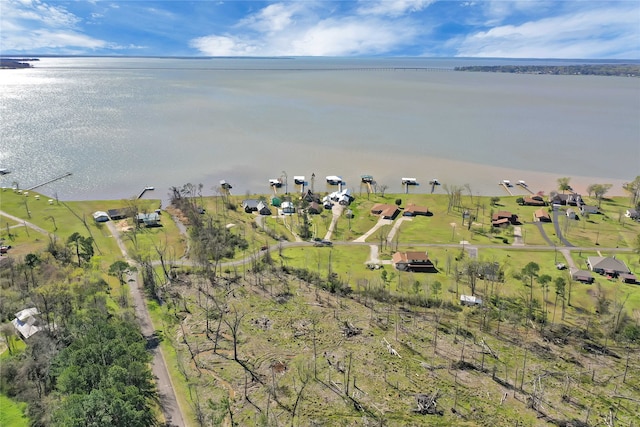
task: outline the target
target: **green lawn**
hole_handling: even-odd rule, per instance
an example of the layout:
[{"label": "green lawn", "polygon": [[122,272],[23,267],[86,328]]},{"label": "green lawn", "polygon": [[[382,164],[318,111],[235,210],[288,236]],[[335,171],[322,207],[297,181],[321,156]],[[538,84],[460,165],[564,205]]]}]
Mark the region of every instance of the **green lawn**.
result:
[{"label": "green lawn", "polygon": [[0,394],[0,427],[26,427],[30,425],[29,420],[25,415],[24,412],[26,408],[26,404],[17,402],[2,394]]}]

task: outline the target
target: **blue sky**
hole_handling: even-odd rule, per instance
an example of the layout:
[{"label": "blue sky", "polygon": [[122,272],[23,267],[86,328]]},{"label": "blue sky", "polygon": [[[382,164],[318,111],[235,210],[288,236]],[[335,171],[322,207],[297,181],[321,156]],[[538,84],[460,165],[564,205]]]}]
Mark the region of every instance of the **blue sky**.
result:
[{"label": "blue sky", "polygon": [[182,0],[154,1],[150,0],[116,1],[85,0],[69,1],[37,0],[0,0],[0,52],[5,55],[38,54],[79,55],[180,56],[402,56],[617,59],[640,59],[640,0],[604,1],[472,0],[468,1],[404,0],[320,1],[310,0],[285,2]]}]

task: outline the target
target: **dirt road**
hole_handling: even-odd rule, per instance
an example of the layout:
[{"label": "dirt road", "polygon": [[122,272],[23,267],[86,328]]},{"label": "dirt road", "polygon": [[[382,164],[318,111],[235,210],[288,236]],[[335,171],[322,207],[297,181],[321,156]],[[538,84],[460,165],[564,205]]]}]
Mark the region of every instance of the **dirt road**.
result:
[{"label": "dirt road", "polygon": [[[159,347],[155,347],[150,350],[153,356],[153,363],[152,370],[156,379],[161,407],[166,420],[169,425],[181,427],[186,426],[183,415],[178,403],[170,376],[167,369],[165,360]],[[139,278],[139,273],[130,273],[127,278],[129,285],[131,296],[134,304],[135,314],[140,325],[142,334],[148,339],[154,336],[155,330],[151,321],[144,297],[144,293]],[[116,227],[112,222],[108,222],[107,225],[112,235],[116,241],[124,257],[131,266],[136,264],[129,256],[125,246]]]}]

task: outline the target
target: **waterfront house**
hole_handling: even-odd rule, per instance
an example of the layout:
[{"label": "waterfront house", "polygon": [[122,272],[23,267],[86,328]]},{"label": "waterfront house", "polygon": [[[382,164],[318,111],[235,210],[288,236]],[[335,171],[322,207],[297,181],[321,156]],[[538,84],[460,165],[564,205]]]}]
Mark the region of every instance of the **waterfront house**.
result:
[{"label": "waterfront house", "polygon": [[267,205],[264,201],[260,200],[257,206],[257,212],[261,215],[262,215],[266,216],[271,215],[271,211]]},{"label": "waterfront house", "polygon": [[136,221],[139,223],[143,223],[147,227],[155,227],[160,225],[160,216],[158,212],[153,212],[151,213],[138,213],[136,216]]},{"label": "waterfront house", "polygon": [[321,213],[323,209],[323,207],[318,203],[314,201],[310,203],[308,208],[307,211],[310,214],[316,215]]},{"label": "waterfront house", "polygon": [[432,214],[427,207],[419,206],[416,205],[412,203],[406,205],[406,207],[403,213],[403,216],[420,216],[418,215],[427,216],[431,216]]},{"label": "waterfront house", "polygon": [[123,219],[134,216],[133,215],[131,209],[127,208],[120,208],[116,209],[108,209],[107,213],[111,220],[115,220],[114,221]]},{"label": "waterfront house", "polygon": [[528,196],[523,198],[523,205],[532,206],[545,206],[546,204],[543,197],[540,195],[534,195],[532,196]]},{"label": "waterfront house", "polygon": [[492,215],[492,224],[494,227],[505,226],[510,224],[514,225],[519,223],[518,216],[508,211],[498,211]]},{"label": "waterfront house", "polygon": [[549,213],[546,209],[542,208],[540,208],[534,212],[534,219],[535,221],[544,222],[552,222],[551,217]]},{"label": "waterfront house", "polygon": [[257,199],[246,199],[242,201],[242,206],[245,212],[248,213],[256,212],[258,209],[258,205],[261,201]]},{"label": "waterfront house", "polygon": [[437,272],[436,268],[428,256],[427,252],[411,251],[406,252],[395,252],[392,257],[392,262],[395,268],[400,271],[423,272]]},{"label": "waterfront house", "polygon": [[295,213],[295,208],[292,202],[290,201],[283,201],[281,205],[281,210],[282,214],[286,215],[290,215],[294,213]]},{"label": "waterfront house", "polygon": [[388,219],[392,220],[396,218],[400,211],[396,205],[384,204],[374,204],[370,211],[374,215],[378,215],[384,219]]}]

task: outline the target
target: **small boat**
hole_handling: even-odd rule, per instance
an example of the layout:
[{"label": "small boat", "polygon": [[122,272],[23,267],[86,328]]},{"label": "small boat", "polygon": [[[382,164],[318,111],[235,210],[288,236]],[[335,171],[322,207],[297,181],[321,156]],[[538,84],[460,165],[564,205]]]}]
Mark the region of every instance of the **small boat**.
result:
[{"label": "small boat", "polygon": [[269,185],[273,187],[280,188],[282,185],[283,184],[281,179],[277,178],[278,179],[269,179]]},{"label": "small boat", "polygon": [[341,177],[337,176],[328,176],[327,175],[326,180],[329,185],[339,185],[343,182]]},{"label": "small boat", "polygon": [[230,184],[224,180],[220,180],[220,185],[223,189],[228,190],[232,188],[231,184]]},{"label": "small boat", "polygon": [[294,183],[297,185],[303,185],[305,182],[305,176],[294,176]]},{"label": "small boat", "polygon": [[374,180],[372,175],[362,175],[361,177],[361,181],[364,183],[372,183],[373,181]]},{"label": "small boat", "polygon": [[512,187],[512,185],[510,181],[505,179],[506,180],[502,180],[501,184],[507,187]]},{"label": "small boat", "polygon": [[0,175],[5,175],[10,173],[12,172],[8,169],[4,168],[0,168]]},{"label": "small boat", "polygon": [[435,178],[429,181],[430,186],[431,185],[440,185],[440,183],[438,179]]},{"label": "small boat", "polygon": [[527,185],[525,181],[523,180],[519,180],[518,182],[518,186],[519,185],[523,187],[527,187]]},{"label": "small boat", "polygon": [[402,184],[405,185],[419,185],[416,178],[403,177],[402,180]]}]

